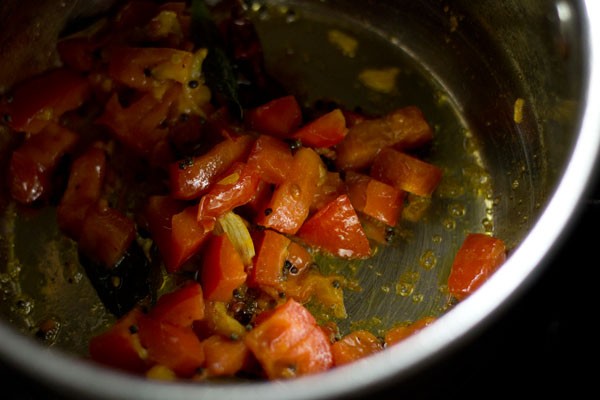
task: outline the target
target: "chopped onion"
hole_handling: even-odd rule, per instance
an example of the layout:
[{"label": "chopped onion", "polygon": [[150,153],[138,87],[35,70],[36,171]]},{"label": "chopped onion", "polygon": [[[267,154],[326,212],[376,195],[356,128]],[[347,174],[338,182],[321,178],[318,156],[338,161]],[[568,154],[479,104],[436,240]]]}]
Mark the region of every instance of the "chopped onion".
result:
[{"label": "chopped onion", "polygon": [[251,265],[255,252],[253,242],[247,227],[243,219],[232,211],[229,211],[218,218],[217,222],[221,229],[223,230],[230,240],[234,247],[240,255],[244,265]]}]

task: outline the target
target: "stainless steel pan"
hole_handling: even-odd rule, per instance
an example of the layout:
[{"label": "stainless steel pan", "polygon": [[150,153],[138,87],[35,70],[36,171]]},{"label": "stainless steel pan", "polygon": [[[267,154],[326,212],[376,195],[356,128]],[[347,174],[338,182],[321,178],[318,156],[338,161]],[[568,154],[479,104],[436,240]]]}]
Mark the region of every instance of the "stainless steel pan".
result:
[{"label": "stainless steel pan", "polygon": [[[420,106],[437,131],[429,160],[443,167],[445,175],[426,220],[414,224],[403,222],[393,246],[368,261],[353,265],[350,273],[362,289],[345,293],[350,320],[340,323],[344,330],[367,325],[378,330],[428,314],[440,315],[439,321],[413,337],[368,359],[318,375],[287,382],[189,383],[158,383],[117,373],[82,361],[89,336],[102,330],[113,318],[101,305],[65,240],[59,239],[50,209],[19,219],[4,192],[0,197],[0,286],[1,292],[0,355],[4,361],[64,395],[79,398],[143,399],[215,398],[312,399],[360,394],[375,386],[402,382],[478,335],[481,329],[510,308],[540,274],[570,230],[594,174],[600,138],[598,75],[599,30],[591,21],[600,17],[600,6],[592,0],[586,1],[393,1],[268,1],[251,4],[271,73],[306,103],[325,98],[377,114],[408,103]],[[108,6],[106,1],[35,2],[35,8],[25,7],[25,2],[4,1],[0,7],[0,88],[5,89],[18,80],[40,70],[56,60],[52,47],[65,26],[78,27]],[[510,248],[509,260],[480,290],[455,306],[443,289],[452,259],[466,232],[484,230],[504,239]],[[356,78],[365,68],[398,68],[396,89],[387,94],[368,90]],[[324,39],[332,28],[356,37],[360,46],[352,57]],[[31,338],[48,319],[58,323],[56,332],[43,343]],[[8,145],[8,131],[0,131],[4,150]]]}]

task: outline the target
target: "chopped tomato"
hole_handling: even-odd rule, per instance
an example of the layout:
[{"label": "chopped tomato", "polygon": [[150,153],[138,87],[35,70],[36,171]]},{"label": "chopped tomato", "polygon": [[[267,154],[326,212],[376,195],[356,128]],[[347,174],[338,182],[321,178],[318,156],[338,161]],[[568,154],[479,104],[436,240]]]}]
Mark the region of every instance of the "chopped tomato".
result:
[{"label": "chopped tomato", "polygon": [[246,164],[241,162],[236,162],[224,175],[219,181],[212,186],[208,193],[201,198],[198,209],[198,221],[207,229],[213,228],[217,218],[223,214],[249,202],[254,196],[260,180],[258,173],[252,168]]},{"label": "chopped tomato", "polygon": [[229,169],[236,161],[243,161],[247,156],[254,142],[254,138],[249,135],[244,135],[236,138],[227,139],[217,145],[205,154],[195,157],[178,161],[173,163],[169,166],[170,184],[172,196],[178,199],[191,199],[198,198],[203,194],[215,183],[216,179]]},{"label": "chopped tomato", "polygon": [[250,351],[244,342],[240,340],[232,340],[219,335],[213,335],[203,341],[203,345],[206,359],[206,367],[209,376],[233,376],[243,369],[248,362]]},{"label": "chopped tomato", "polygon": [[257,325],[245,335],[244,341],[262,366],[268,378],[273,379],[290,378],[320,372],[329,369],[332,365],[331,345],[327,336],[318,326],[314,318],[307,309],[292,299],[270,311],[263,312],[259,317]]},{"label": "chopped tomato", "polygon": [[98,118],[97,123],[108,126],[118,141],[138,154],[158,164],[171,160],[172,154],[167,142],[168,132],[161,124],[166,121],[172,108],[180,93],[180,88],[173,86],[160,97],[156,97],[150,93],[145,94],[126,107],[122,106],[117,93],[113,94],[106,104],[103,114]]},{"label": "chopped tomato", "polygon": [[147,360],[150,365],[162,365],[172,370],[177,376],[188,378],[192,376],[204,365],[205,359],[204,350],[201,342],[192,329],[173,325],[166,322],[161,322],[149,317],[142,315],[139,321],[139,334],[140,342],[147,351]]},{"label": "chopped tomato", "polygon": [[316,152],[309,148],[301,148],[295,155],[287,180],[277,187],[264,213],[257,216],[256,223],[263,226],[271,228],[279,232],[289,234],[295,234],[299,229],[308,216],[313,199],[317,189],[317,183],[324,167],[320,158]]},{"label": "chopped tomato", "polygon": [[317,212],[306,221],[298,232],[298,236],[308,244],[324,250],[330,253],[346,259],[359,258],[365,258],[369,256],[371,252],[369,243],[358,217],[347,195],[342,195]]},{"label": "chopped tomato", "polygon": [[163,294],[157,301],[150,311],[148,315],[156,321],[169,323],[176,326],[183,327],[192,327],[193,322],[204,318],[204,300],[202,287],[196,281],[188,281],[180,287],[171,292]]},{"label": "chopped tomato", "polygon": [[300,125],[302,121],[302,115],[300,107],[295,97],[290,95],[272,100],[267,103],[250,110],[247,112],[246,121],[249,127],[253,130],[261,134],[266,134],[281,138],[288,138],[292,132],[296,130]]},{"label": "chopped tomato", "polygon": [[380,340],[375,335],[368,331],[362,330],[358,330],[350,333],[345,336],[340,340],[332,344],[331,348],[332,352],[334,365],[337,366],[350,363],[378,352],[382,350],[383,346]]},{"label": "chopped tomato", "polygon": [[425,144],[431,141],[433,137],[433,130],[425,119],[420,109],[416,107],[411,106],[398,109],[380,118],[368,119],[358,123],[349,129],[348,133],[342,142],[336,146],[336,164],[339,169],[346,170],[350,169],[355,170],[363,169],[369,166],[382,148],[393,146],[403,149],[411,149]]},{"label": "chopped tomato", "polygon": [[141,344],[137,333],[139,329],[138,325],[139,319],[142,314],[140,308],[134,308],[122,317],[106,331],[93,337],[90,341],[89,346],[89,353],[92,360],[99,363],[132,373],[140,373],[145,371],[147,367],[145,362],[146,352]]},{"label": "chopped tomato", "polygon": [[74,36],[60,40],[57,44],[57,50],[61,60],[65,65],[77,71],[86,72],[93,69],[97,58],[96,53],[100,48],[101,43],[93,40],[89,37]]},{"label": "chopped tomato", "polygon": [[430,197],[437,187],[442,177],[442,170],[436,166],[421,160],[415,157],[399,151],[389,148],[385,148],[375,158],[371,167],[370,175],[376,179],[391,185],[398,189],[421,196]]},{"label": "chopped tomato", "polygon": [[211,236],[204,253],[201,274],[201,280],[204,291],[205,298],[210,301],[217,301],[228,302],[233,296],[233,292],[246,281],[247,276],[242,258],[233,245],[226,234]]},{"label": "chopped tomato", "polygon": [[292,134],[292,138],[300,140],[303,145],[313,147],[328,147],[335,146],[343,140],[348,131],[344,115],[340,109],[335,109],[314,120],[311,121]]},{"label": "chopped tomato", "polygon": [[324,276],[318,270],[310,269],[301,273],[288,275],[283,290],[287,297],[295,300],[303,304],[311,300],[316,301],[328,314],[337,318],[343,319],[347,317],[344,301],[342,285],[343,278],[335,275],[329,276]]},{"label": "chopped tomato", "polygon": [[89,95],[89,85],[87,80],[78,73],[66,68],[57,68],[29,79],[15,87],[8,99],[0,105],[0,110],[11,128],[15,130],[30,133],[38,133],[51,122],[56,122],[66,112],[80,107]]},{"label": "chopped tomato", "polygon": [[167,196],[150,196],[148,200],[144,214],[149,231],[159,250],[167,271],[171,273],[175,272],[200,249],[210,232],[205,230],[197,221],[197,205],[186,206],[185,203]]},{"label": "chopped tomato", "polygon": [[472,293],[484,283],[506,260],[506,248],[504,242],[500,239],[485,234],[477,233],[468,234],[456,255],[452,265],[450,275],[448,279],[448,287],[450,294],[460,300],[466,297]]},{"label": "chopped tomato", "polygon": [[385,342],[386,346],[388,346],[399,342],[421,330],[435,321],[435,317],[424,317],[408,325],[401,325],[391,328],[386,332],[385,337]]},{"label": "chopped tomato", "polygon": [[72,162],[66,189],[57,208],[57,222],[62,232],[73,239],[78,240],[83,222],[88,208],[99,200],[102,192],[106,170],[106,154],[104,150],[99,147],[91,147]]},{"label": "chopped tomato", "polygon": [[402,209],[403,201],[403,193],[392,186],[379,181],[368,176],[348,171],[345,180],[348,190],[348,195],[353,205],[356,210],[372,217],[390,226],[395,226]]},{"label": "chopped tomato", "polygon": [[148,48],[126,47],[118,47],[110,50],[108,72],[110,76],[118,82],[132,88],[145,91],[156,91],[163,82],[170,80],[186,84],[190,77],[193,64],[193,54],[189,52],[170,48]]},{"label": "chopped tomato", "polygon": [[41,132],[29,138],[18,148],[12,153],[8,174],[8,183],[11,196],[17,201],[24,204],[30,204],[47,195],[51,188],[51,178],[56,167],[63,156],[73,149],[79,138],[77,134],[52,122]]},{"label": "chopped tomato", "polygon": [[281,184],[286,180],[293,162],[293,157],[289,145],[283,141],[271,136],[261,135],[256,141],[248,158],[248,164],[258,171],[262,180],[269,183],[276,184]]},{"label": "chopped tomato", "polygon": [[136,231],[134,222],[124,214],[116,209],[98,203],[89,207],[84,218],[78,243],[79,250],[92,259],[109,269],[114,267],[123,257],[133,241],[136,235]]},{"label": "chopped tomato", "polygon": [[171,220],[171,257],[166,265],[168,272],[175,272],[188,260],[198,252],[202,246],[210,236],[211,231],[203,228],[197,221],[198,205],[192,205],[187,207],[182,211],[174,215]]},{"label": "chopped tomato", "polygon": [[298,243],[291,241],[287,248],[288,252],[287,259],[295,269],[294,269],[293,273],[299,274],[308,268],[313,262],[313,258],[311,254],[305,247]]},{"label": "chopped tomato", "polygon": [[346,188],[343,180],[338,172],[330,171],[326,171],[319,183],[311,205],[311,212],[317,211],[336,198],[346,192]]},{"label": "chopped tomato", "polygon": [[257,234],[256,243],[257,253],[249,276],[248,283],[252,285],[260,285],[279,288],[283,277],[283,269],[288,253],[288,247],[291,243],[290,239],[281,234],[271,230],[265,230]]}]

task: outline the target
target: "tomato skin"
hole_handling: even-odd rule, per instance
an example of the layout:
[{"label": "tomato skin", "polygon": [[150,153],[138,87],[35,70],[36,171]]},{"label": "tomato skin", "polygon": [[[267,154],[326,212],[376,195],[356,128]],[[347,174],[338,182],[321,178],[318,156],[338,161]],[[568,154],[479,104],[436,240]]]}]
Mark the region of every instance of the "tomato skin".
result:
[{"label": "tomato skin", "polygon": [[0,104],[0,109],[3,114],[8,116],[9,126],[16,131],[36,134],[46,127],[51,122],[57,122],[59,117],[68,111],[73,110],[82,105],[90,93],[89,81],[78,73],[66,68],[57,68],[36,76],[16,86],[12,92],[11,101]]},{"label": "tomato skin", "polygon": [[282,184],[286,179],[293,162],[293,157],[289,145],[283,141],[271,136],[264,135],[260,135],[257,139],[248,157],[248,165],[257,170],[262,180],[268,183],[275,184]]},{"label": "tomato skin", "polygon": [[408,325],[404,326],[399,326],[391,328],[386,332],[384,340],[387,347],[388,346],[397,343],[414,334],[421,330],[432,323],[436,320],[434,317],[424,317]]},{"label": "tomato skin", "polygon": [[255,237],[255,247],[257,251],[248,279],[248,284],[256,286],[264,286],[280,288],[283,277],[283,269],[288,253],[288,247],[291,243],[290,239],[280,233],[270,230],[266,230],[258,233]]},{"label": "tomato skin", "polygon": [[332,366],[331,346],[325,333],[317,326],[314,318],[307,309],[295,301],[291,299],[272,310],[264,312],[257,317],[257,325],[245,335],[244,341],[262,366],[269,379],[275,379],[288,378],[325,371]]},{"label": "tomato skin", "polygon": [[442,170],[436,166],[402,152],[389,148],[382,150],[375,158],[371,167],[370,174],[373,177],[396,188],[397,189],[425,197],[430,197],[439,184],[442,176]]},{"label": "tomato skin", "polygon": [[110,269],[114,267],[123,257],[135,238],[136,234],[136,230],[134,222],[123,213],[100,203],[94,205],[89,207],[84,218],[78,243],[79,250],[93,260]]},{"label": "tomato skin", "polygon": [[346,259],[363,258],[370,256],[370,245],[355,210],[352,205],[348,196],[344,194],[335,199],[308,219],[303,225],[297,235],[308,244],[322,249],[330,253]]},{"label": "tomato skin", "polygon": [[477,233],[472,233],[467,235],[456,255],[452,265],[450,274],[448,280],[448,289],[451,295],[461,300],[471,294],[485,282],[506,260],[506,246],[502,240],[485,234]]},{"label": "tomato skin", "polygon": [[74,240],[78,240],[80,235],[82,225],[88,208],[99,200],[102,192],[106,170],[106,154],[104,150],[98,147],[92,146],[76,159],[72,162],[66,189],[57,207],[57,221],[62,232]]},{"label": "tomato skin", "polygon": [[145,351],[142,347],[137,333],[139,319],[142,314],[140,308],[134,308],[120,319],[106,331],[92,338],[89,343],[89,353],[92,360],[99,363],[132,373],[141,373],[145,371],[147,367],[144,357]]},{"label": "tomato skin", "polygon": [[257,224],[273,229],[281,233],[290,234],[295,234],[299,229],[308,216],[313,199],[317,189],[317,183],[324,167],[320,158],[316,152],[309,148],[301,148],[294,156],[293,164],[289,172],[288,179],[276,188],[270,201],[264,213],[258,215],[256,219]]},{"label": "tomato skin", "polygon": [[347,364],[383,350],[383,346],[379,339],[375,335],[368,331],[362,330],[358,330],[350,333],[345,336],[340,340],[332,344],[333,363],[337,366]]},{"label": "tomato skin", "polygon": [[203,345],[206,359],[206,366],[209,376],[233,376],[245,367],[249,361],[250,351],[244,342],[240,340],[232,340],[216,334],[209,337],[203,341]]},{"label": "tomato skin", "polygon": [[243,135],[236,138],[227,139],[218,144],[209,151],[203,155],[186,160],[180,160],[169,165],[169,171],[171,194],[174,198],[188,200],[198,198],[208,190],[211,185],[215,183],[216,179],[229,169],[234,162],[246,159],[254,142],[254,138],[249,135]]},{"label": "tomato skin", "polygon": [[150,311],[148,315],[156,321],[168,323],[177,326],[185,328],[191,328],[194,321],[203,320],[205,312],[204,300],[202,287],[196,281],[188,281],[180,287],[171,292],[163,294],[157,301]]},{"label": "tomato skin", "polygon": [[343,141],[336,146],[336,166],[341,170],[361,170],[368,167],[382,148],[393,146],[400,149],[411,149],[425,144],[431,141],[433,137],[433,131],[425,119],[420,109],[412,106],[395,110],[380,118],[364,120],[351,127]]},{"label": "tomato skin", "polygon": [[204,291],[205,298],[209,301],[218,301],[227,302],[231,300],[233,296],[233,291],[243,284],[246,280],[247,275],[241,258],[226,234],[221,235],[215,235],[210,238],[204,253],[201,275],[201,280]]},{"label": "tomato skin", "polygon": [[203,367],[205,360],[204,350],[201,342],[192,329],[173,325],[166,322],[161,322],[143,315],[139,318],[139,335],[142,346],[147,350],[148,357],[147,362],[151,365],[162,365],[172,370],[177,375],[181,377],[188,378],[194,375],[199,368]]},{"label": "tomato skin", "polygon": [[280,138],[288,138],[292,132],[299,128],[302,121],[302,115],[300,107],[295,97],[290,95],[272,100],[247,112],[246,122],[250,128],[261,134],[265,134]]},{"label": "tomato skin", "polygon": [[44,197],[50,191],[52,174],[61,158],[72,150],[80,138],[77,134],[57,124],[49,123],[43,131],[30,137],[18,148],[12,154],[8,174],[8,185],[12,198],[23,204],[30,204]]},{"label": "tomato skin", "polygon": [[223,178],[212,186],[208,193],[201,198],[198,208],[198,221],[207,229],[213,228],[217,218],[223,214],[249,202],[253,197],[257,189],[260,179],[258,173],[252,168],[245,163],[237,162],[225,173]]},{"label": "tomato skin", "polygon": [[300,140],[305,146],[316,147],[331,147],[336,145],[344,139],[348,131],[344,115],[340,109],[335,109],[306,124],[293,134],[292,138]]},{"label": "tomato skin", "polygon": [[348,171],[345,180],[348,191],[348,195],[353,205],[356,210],[372,217],[390,226],[395,226],[402,211],[403,199],[403,193],[392,186],[379,181],[368,176]]}]

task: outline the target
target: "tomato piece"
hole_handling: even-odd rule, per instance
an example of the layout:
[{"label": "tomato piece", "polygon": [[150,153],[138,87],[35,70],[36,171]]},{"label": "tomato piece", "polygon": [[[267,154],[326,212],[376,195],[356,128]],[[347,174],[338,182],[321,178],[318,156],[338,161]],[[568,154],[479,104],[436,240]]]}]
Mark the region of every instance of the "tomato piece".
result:
[{"label": "tomato piece", "polygon": [[197,221],[197,205],[187,206],[185,202],[174,199],[169,196],[150,196],[148,200],[144,215],[148,229],[161,254],[167,272],[173,273],[179,270],[185,262],[198,252],[205,241],[209,237],[210,231],[205,230]]},{"label": "tomato piece", "polygon": [[382,350],[383,346],[379,339],[375,335],[368,331],[364,330],[358,330],[348,334],[338,341],[332,344],[331,349],[333,357],[333,363],[337,366],[347,364],[376,353]]},{"label": "tomato piece", "polygon": [[192,327],[193,322],[204,318],[205,313],[203,291],[199,283],[192,281],[188,281],[180,287],[171,292],[163,294],[157,301],[150,311],[148,315],[155,320],[161,322],[165,322],[177,326],[187,328]]},{"label": "tomato piece", "polygon": [[331,171],[326,171],[325,175],[322,178],[319,183],[311,205],[311,212],[317,211],[336,198],[346,192],[346,186],[340,175],[340,173]]},{"label": "tomato piece", "polygon": [[204,350],[201,342],[192,329],[173,325],[165,322],[161,322],[142,315],[139,321],[139,334],[140,342],[147,351],[148,356],[147,361],[151,364],[164,366],[172,370],[177,376],[188,378],[192,376],[204,365],[205,359]]},{"label": "tomato piece", "polygon": [[295,269],[292,273],[299,274],[305,270],[313,263],[313,259],[312,255],[304,246],[293,241],[291,241],[286,249],[288,250],[287,259]]},{"label": "tomato piece", "polygon": [[287,298],[291,298],[303,304],[311,300],[315,301],[325,311],[330,315],[336,318],[345,319],[347,315],[344,303],[343,290],[341,285],[343,278],[339,276],[324,276],[318,270],[310,269],[297,274],[290,274],[285,281],[283,290]]},{"label": "tomato piece", "polygon": [[198,221],[207,229],[213,228],[217,218],[225,213],[250,201],[253,197],[258,186],[260,179],[258,173],[246,164],[237,161],[224,175],[219,181],[212,186],[208,193],[201,198],[198,209]]},{"label": "tomato piece", "polygon": [[161,125],[168,117],[180,93],[180,88],[172,85],[161,97],[157,98],[151,93],[145,94],[126,107],[122,106],[117,94],[113,94],[105,106],[104,112],[96,122],[108,127],[114,135],[115,139],[138,154],[156,163],[171,161],[172,155],[167,139],[169,131]]},{"label": "tomato piece", "polygon": [[262,180],[269,183],[276,184],[282,184],[286,179],[293,162],[293,157],[289,145],[277,138],[265,135],[260,135],[256,141],[248,157],[248,164],[258,171]]},{"label": "tomato piece", "polygon": [[292,138],[300,140],[303,145],[313,147],[329,147],[334,146],[341,142],[345,137],[348,131],[344,115],[340,109],[335,109],[307,123],[293,134]]},{"label": "tomato piece", "polygon": [[412,149],[423,145],[431,141],[433,137],[433,131],[419,108],[412,106],[395,110],[380,118],[367,119],[351,127],[343,141],[336,146],[336,166],[341,170],[353,169],[358,170],[368,167],[382,148],[393,146],[403,149]]},{"label": "tomato piece", "polygon": [[280,138],[288,138],[292,132],[299,128],[302,121],[302,114],[301,109],[295,97],[290,95],[269,101],[269,102],[248,111],[246,115],[246,122],[251,129],[261,134],[271,135]]},{"label": "tomato piece", "polygon": [[11,128],[15,130],[30,133],[38,133],[47,126],[49,122],[56,122],[65,112],[79,108],[88,97],[90,87],[88,81],[78,73],[66,68],[57,68],[36,76],[17,85],[9,97],[10,101],[6,101],[0,104],[0,110]]},{"label": "tomato piece", "polygon": [[295,301],[291,299],[270,311],[263,312],[257,319],[257,325],[245,335],[244,341],[261,365],[269,379],[275,379],[288,378],[325,371],[332,366],[331,346],[325,332],[318,327],[314,318],[307,309]]},{"label": "tomato piece", "polygon": [[427,197],[431,196],[439,184],[442,176],[442,170],[436,166],[402,152],[389,148],[385,148],[375,158],[371,167],[370,174],[374,178],[391,185],[398,189],[421,196]]},{"label": "tomato piece", "polygon": [[123,257],[135,238],[136,234],[135,223],[123,213],[116,209],[97,203],[89,207],[84,218],[78,243],[79,250],[91,259],[108,268],[113,268]]},{"label": "tomato piece", "polygon": [[174,198],[181,199],[192,199],[200,197],[203,194],[215,183],[216,179],[228,170],[236,161],[243,161],[247,158],[255,139],[249,135],[243,135],[236,138],[227,139],[218,144],[206,153],[199,156],[174,162],[169,165],[169,172],[171,193]]},{"label": "tomato piece", "polygon": [[134,373],[141,373],[145,371],[147,367],[145,360],[145,350],[141,345],[138,333],[139,329],[138,322],[142,313],[139,308],[134,308],[122,317],[106,331],[91,338],[89,344],[89,353],[92,360],[99,363],[121,370]]},{"label": "tomato piece", "polygon": [[101,43],[93,40],[89,37],[76,36],[60,40],[57,44],[57,51],[63,64],[74,70],[84,72],[92,70],[96,61],[96,51],[100,49]]},{"label": "tomato piece", "polygon": [[486,281],[506,260],[506,246],[502,240],[485,234],[477,233],[469,233],[458,251],[453,262],[448,280],[448,291],[455,297],[460,300],[466,297],[472,293]]},{"label": "tomato piece", "polygon": [[186,51],[170,48],[151,48],[117,47],[110,50],[108,72],[109,76],[118,82],[132,88],[144,91],[161,89],[160,84],[170,80],[186,84],[192,73],[191,69],[193,65],[193,54]]},{"label": "tomato piece", "polygon": [[245,367],[248,362],[250,351],[244,342],[240,340],[232,340],[219,335],[213,335],[203,341],[203,345],[206,359],[206,367],[209,376],[233,376]]},{"label": "tomato piece", "polygon": [[79,138],[77,134],[52,122],[40,133],[30,137],[24,142],[12,153],[8,173],[8,184],[11,196],[17,201],[23,204],[30,204],[47,195],[51,188],[51,181],[52,175],[57,165],[63,156],[73,149]]},{"label": "tomato piece", "polygon": [[247,276],[243,262],[239,254],[226,234],[212,236],[208,243],[204,253],[201,274],[201,280],[204,291],[205,298],[210,301],[218,301],[227,302],[231,300],[233,296],[233,291],[243,284],[246,280]]},{"label": "tomato piece", "polygon": [[172,273],[176,271],[188,260],[199,251],[202,246],[210,236],[211,231],[205,229],[197,221],[198,205],[192,205],[187,207],[182,211],[174,215],[171,220],[171,246],[170,257],[166,262],[167,271]]},{"label": "tomato piece", "polygon": [[78,240],[86,213],[89,207],[97,202],[101,197],[106,171],[106,154],[104,150],[96,146],[92,146],[72,162],[66,189],[57,207],[57,221],[61,231],[74,240]]},{"label": "tomato piece", "polygon": [[401,213],[404,198],[403,193],[392,186],[379,181],[368,176],[348,171],[345,180],[348,190],[348,195],[354,208],[358,211],[370,216],[390,226],[395,226]]},{"label": "tomato piece", "polygon": [[385,334],[385,339],[384,339],[386,346],[388,346],[397,343],[414,334],[421,330],[435,321],[435,317],[424,317],[408,325],[400,325],[389,329]]},{"label": "tomato piece", "polygon": [[270,201],[264,213],[257,215],[256,224],[271,228],[282,233],[295,234],[299,229],[308,216],[313,199],[317,189],[317,184],[324,167],[318,154],[310,148],[302,148],[296,152],[287,180],[276,188]]},{"label": "tomato piece", "polygon": [[255,239],[257,251],[255,259],[248,278],[249,285],[259,285],[277,288],[281,288],[281,283],[283,279],[283,269],[288,254],[288,250],[291,240],[285,236],[272,230],[265,230],[257,234]]},{"label": "tomato piece", "polygon": [[297,235],[308,244],[316,247],[343,258],[349,259],[358,258],[366,258],[371,254],[370,245],[355,210],[352,205],[348,196],[344,194],[340,196],[313,215],[303,224]]}]

